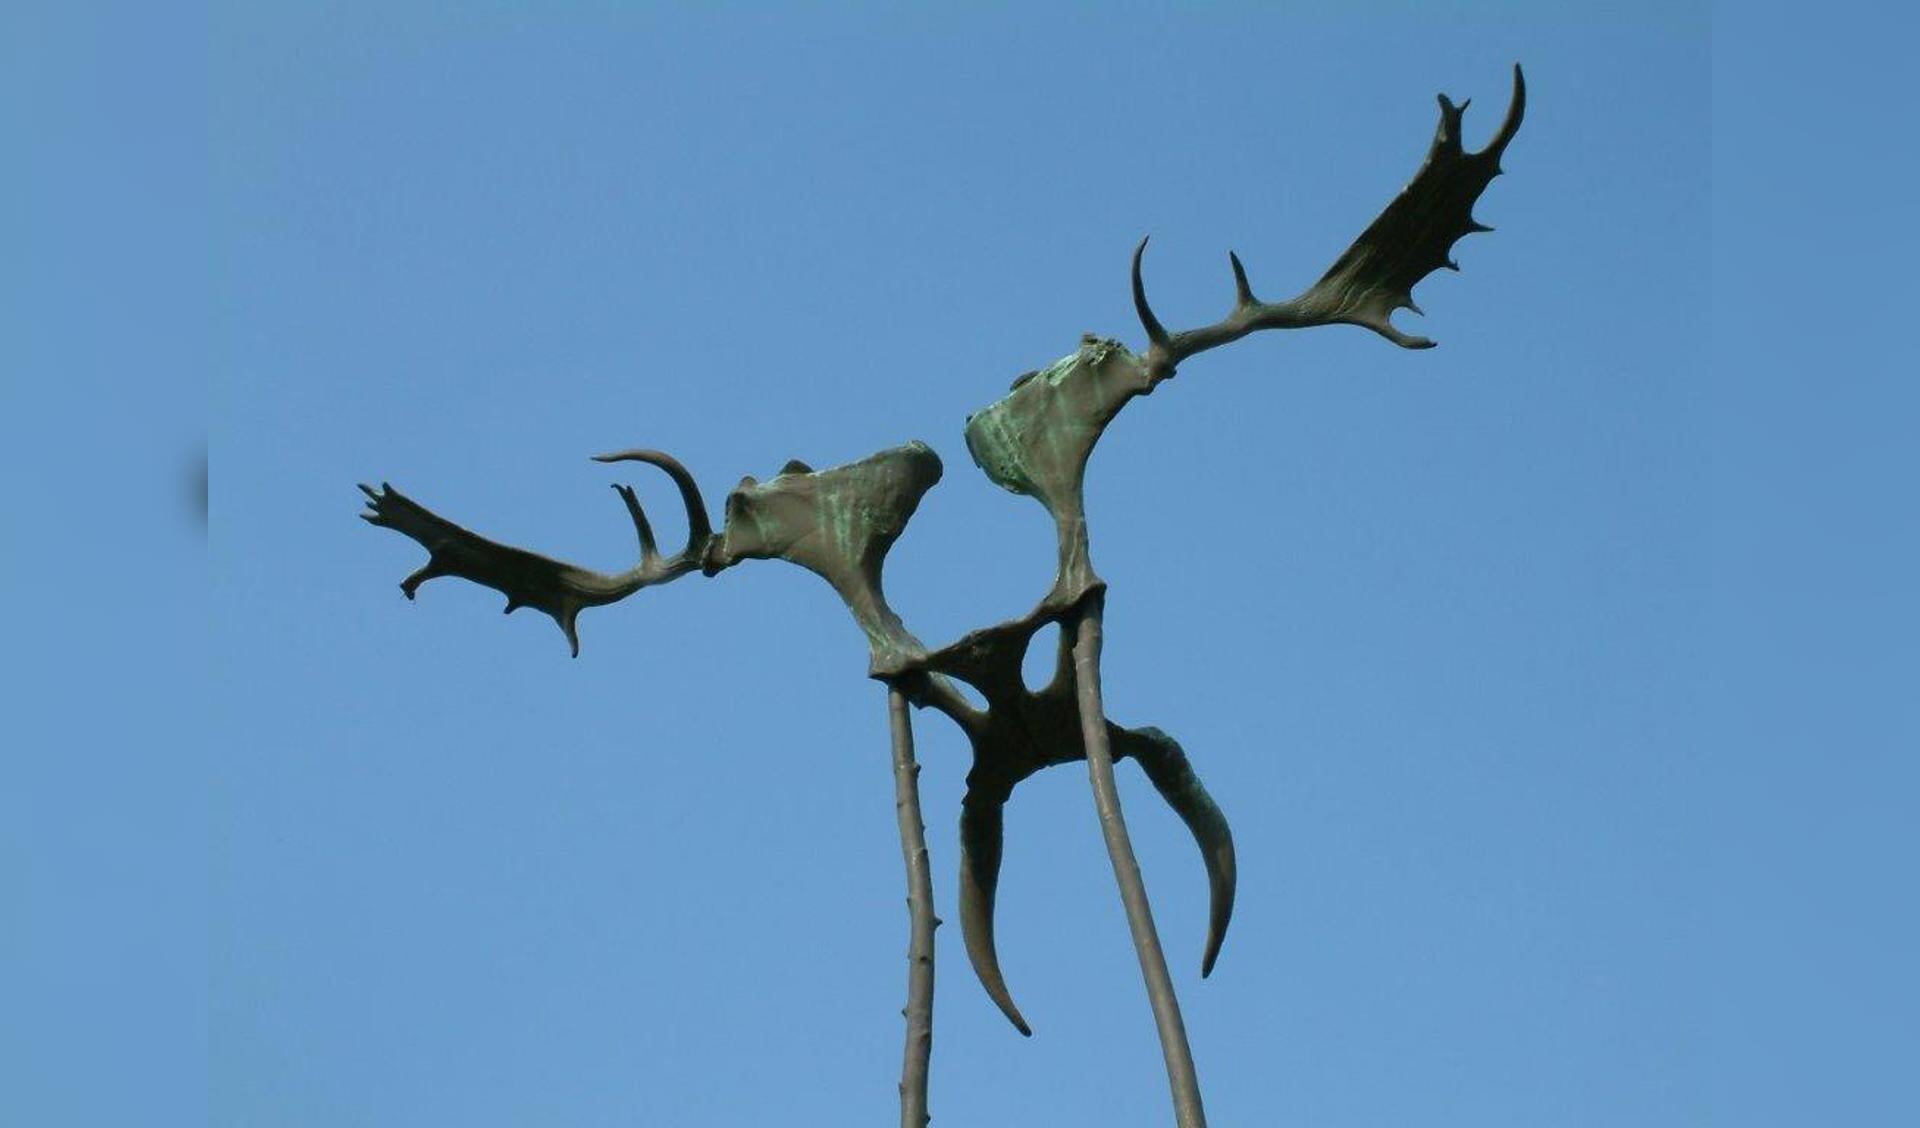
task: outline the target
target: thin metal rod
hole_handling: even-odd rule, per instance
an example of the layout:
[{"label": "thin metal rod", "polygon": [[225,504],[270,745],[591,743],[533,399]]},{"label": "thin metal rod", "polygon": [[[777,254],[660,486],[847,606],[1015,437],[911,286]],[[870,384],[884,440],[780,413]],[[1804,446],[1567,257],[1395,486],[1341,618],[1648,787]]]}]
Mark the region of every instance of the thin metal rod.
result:
[{"label": "thin metal rod", "polygon": [[904,1011],[906,1031],[900,1095],[902,1128],[924,1128],[929,1122],[928,1085],[932,1040],[932,1018],[934,987],[934,932],[940,923],[933,911],[931,875],[918,787],[919,766],[916,761],[907,698],[898,687],[889,686],[888,697],[897,818],[906,871],[911,929],[909,948],[908,1000]]},{"label": "thin metal rod", "polygon": [[1099,820],[1124,905],[1163,1051],[1178,1128],[1204,1128],[1206,1123],[1197,1076],[1180,1009],[1121,808],[1115,781],[1101,694],[1099,663],[1102,644],[1103,594],[1096,592],[1087,599],[1078,616],[1073,656],[1082,733]]}]

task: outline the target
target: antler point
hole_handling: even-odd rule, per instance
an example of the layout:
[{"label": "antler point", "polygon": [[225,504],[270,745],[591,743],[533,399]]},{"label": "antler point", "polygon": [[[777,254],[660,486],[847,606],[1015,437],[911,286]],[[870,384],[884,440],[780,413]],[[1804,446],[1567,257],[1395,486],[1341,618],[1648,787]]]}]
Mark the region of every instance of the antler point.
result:
[{"label": "antler point", "polygon": [[1231,266],[1235,276],[1237,304],[1244,306],[1258,304],[1251,291],[1244,267],[1236,252],[1230,250],[1229,254]]},{"label": "antler point", "polygon": [[1168,342],[1168,336],[1164,327],[1154,315],[1146,298],[1142,276],[1142,259],[1149,237],[1143,237],[1133,253],[1131,276],[1132,292],[1137,314],[1152,345],[1163,346]]}]

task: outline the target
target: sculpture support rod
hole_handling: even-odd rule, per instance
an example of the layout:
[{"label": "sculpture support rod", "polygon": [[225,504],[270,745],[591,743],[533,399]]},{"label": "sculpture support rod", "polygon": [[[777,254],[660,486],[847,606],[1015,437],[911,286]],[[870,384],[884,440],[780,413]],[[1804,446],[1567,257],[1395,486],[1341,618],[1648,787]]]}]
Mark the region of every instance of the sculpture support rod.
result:
[{"label": "sculpture support rod", "polygon": [[915,757],[907,698],[898,687],[889,686],[888,699],[897,817],[907,880],[910,921],[908,1000],[903,1013],[906,1025],[904,1055],[900,1086],[901,1128],[924,1128],[928,1123],[928,1085],[932,1038],[932,1016],[934,985],[934,932],[940,922],[934,915],[929,861],[918,784],[919,767]]},{"label": "sculpture support rod", "polygon": [[1073,657],[1082,734],[1100,823],[1120,891],[1161,1041],[1178,1128],[1205,1128],[1205,1117],[1194,1063],[1178,1002],[1123,815],[1113,773],[1113,763],[1102,702],[1099,667],[1104,593],[1095,592],[1086,599],[1077,617]]}]

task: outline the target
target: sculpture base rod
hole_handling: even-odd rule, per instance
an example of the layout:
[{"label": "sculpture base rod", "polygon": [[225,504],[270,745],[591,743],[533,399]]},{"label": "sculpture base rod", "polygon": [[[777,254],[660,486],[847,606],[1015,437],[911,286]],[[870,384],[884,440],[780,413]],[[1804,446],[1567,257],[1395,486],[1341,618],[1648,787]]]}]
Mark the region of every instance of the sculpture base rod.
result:
[{"label": "sculpture base rod", "polygon": [[1085,602],[1077,618],[1073,656],[1082,733],[1097,810],[1146,985],[1164,1055],[1178,1128],[1205,1128],[1205,1119],[1197,1076],[1181,1013],[1121,808],[1115,781],[1101,694],[1099,663],[1102,644],[1103,593],[1095,593]]},{"label": "sculpture base rod", "polygon": [[932,1039],[932,1017],[934,986],[934,932],[940,922],[934,915],[929,861],[918,784],[919,767],[916,761],[907,699],[898,687],[889,686],[888,699],[897,818],[906,871],[910,920],[908,999],[903,1014],[906,1021],[904,1056],[900,1086],[901,1128],[924,1128],[929,1123],[928,1086]]}]

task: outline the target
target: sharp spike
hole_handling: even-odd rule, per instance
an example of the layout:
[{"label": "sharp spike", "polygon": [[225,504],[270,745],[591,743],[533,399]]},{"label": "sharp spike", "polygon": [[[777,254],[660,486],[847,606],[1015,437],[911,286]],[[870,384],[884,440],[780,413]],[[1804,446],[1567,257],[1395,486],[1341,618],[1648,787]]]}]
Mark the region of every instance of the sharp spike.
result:
[{"label": "sharp spike", "polygon": [[1132,259],[1132,291],[1137,313],[1152,345],[1167,346],[1169,339],[1166,330],[1154,315],[1147,301],[1142,278],[1142,258],[1150,237],[1143,237],[1137,246]]},{"label": "sharp spike", "polygon": [[632,485],[615,483],[611,486],[622,498],[633,522],[639,544],[642,564],[646,564],[658,558],[658,550],[653,531]]},{"label": "sharp spike", "polygon": [[1235,277],[1236,291],[1236,305],[1241,306],[1249,306],[1258,304],[1256,299],[1251,290],[1242,262],[1237,258],[1237,253],[1230,251],[1229,256],[1232,269]]},{"label": "sharp spike", "polygon": [[1149,727],[1131,730],[1115,729],[1127,754],[1138,762],[1154,787],[1185,824],[1201,850],[1209,884],[1209,916],[1207,937],[1202,960],[1202,977],[1210,976],[1231,920],[1237,884],[1237,863],[1231,831],[1224,815],[1197,776],[1180,744],[1161,730]]},{"label": "sharp spike", "polygon": [[971,965],[987,994],[1022,1035],[1031,1037],[1031,1029],[1012,1000],[999,965],[994,938],[994,905],[1002,853],[1004,800],[995,800],[970,791],[963,800],[960,823],[961,853],[958,902],[963,939]]},{"label": "sharp spike", "polygon": [[1525,79],[1520,63],[1515,63],[1513,71],[1513,90],[1508,110],[1494,137],[1480,154],[1491,156],[1494,162],[1497,175],[1499,157],[1518,130],[1524,118],[1527,98]]},{"label": "sharp spike", "polygon": [[600,462],[633,461],[646,462],[663,470],[673,479],[682,497],[689,525],[687,553],[695,553],[701,550],[711,535],[711,524],[697,484],[689,471],[676,459],[660,450],[637,449],[627,451],[590,456]]}]

